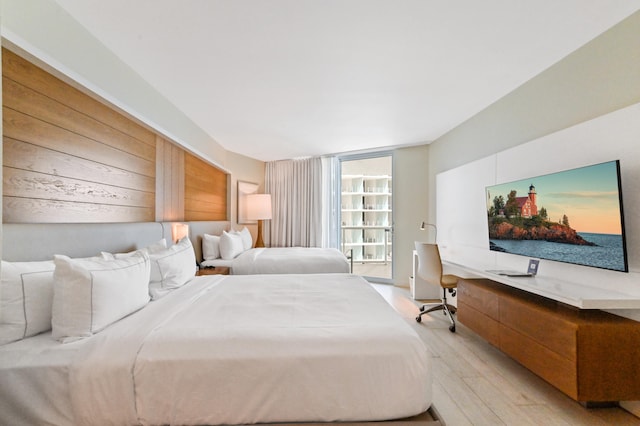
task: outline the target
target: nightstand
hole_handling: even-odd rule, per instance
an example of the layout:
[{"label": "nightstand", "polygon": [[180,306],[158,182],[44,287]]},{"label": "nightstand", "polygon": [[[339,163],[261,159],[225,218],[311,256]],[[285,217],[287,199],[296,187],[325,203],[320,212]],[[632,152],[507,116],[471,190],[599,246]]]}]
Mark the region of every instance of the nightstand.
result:
[{"label": "nightstand", "polygon": [[210,275],[229,275],[230,271],[230,268],[225,266],[217,266],[219,267],[199,268],[196,274],[197,276]]}]

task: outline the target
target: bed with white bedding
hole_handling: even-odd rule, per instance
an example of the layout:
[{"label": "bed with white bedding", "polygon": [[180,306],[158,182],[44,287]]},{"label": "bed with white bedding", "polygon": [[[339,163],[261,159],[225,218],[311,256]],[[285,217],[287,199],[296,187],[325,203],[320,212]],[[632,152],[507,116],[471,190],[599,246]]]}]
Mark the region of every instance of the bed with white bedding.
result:
[{"label": "bed with white bedding", "polygon": [[340,251],[334,248],[296,247],[253,248],[253,240],[249,231],[246,227],[239,231],[228,231],[224,230],[218,235],[212,235],[205,232],[197,239],[201,241],[202,253],[202,261],[199,266],[204,268],[222,266],[230,268],[230,273],[236,275],[262,274],[317,273],[335,273],[350,272],[352,268],[346,256]]},{"label": "bed with white bedding", "polygon": [[[72,257],[91,256],[102,251],[127,251],[144,247],[161,239],[165,239],[170,246],[172,242],[172,222],[145,222],[141,223],[78,224],[3,224],[2,256],[4,260],[15,261],[50,260],[53,254],[65,254]],[[332,273],[349,272],[351,268],[350,262],[342,252],[333,248],[305,248],[299,247],[281,248],[253,249],[251,235],[245,227],[242,231],[230,231],[230,223],[225,221],[183,222],[189,226],[189,237],[195,253],[195,258],[200,267],[225,266],[230,267],[232,274],[257,273]]]},{"label": "bed with white bedding", "polygon": [[229,267],[232,274],[237,275],[260,274],[290,274],[333,273],[350,272],[350,265],[346,256],[336,249],[332,248],[285,247],[287,248],[252,248],[242,252],[232,259],[225,260],[221,258],[205,260],[200,263],[200,267],[209,267],[224,266]]},{"label": "bed with white bedding", "polygon": [[120,424],[235,424],[281,422],[315,422],[385,420],[417,415],[430,408],[432,372],[426,348],[415,332],[364,279],[348,274],[274,275],[196,277],[162,297],[89,337],[68,343],[58,343],[49,332],[0,346],[0,424]]}]

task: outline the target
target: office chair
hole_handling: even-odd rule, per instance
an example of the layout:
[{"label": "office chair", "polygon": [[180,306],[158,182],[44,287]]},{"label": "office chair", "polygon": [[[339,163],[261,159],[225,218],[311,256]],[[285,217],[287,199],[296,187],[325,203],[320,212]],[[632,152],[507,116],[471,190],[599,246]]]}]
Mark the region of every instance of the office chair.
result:
[{"label": "office chair", "polygon": [[[425,243],[415,241],[415,247],[419,263],[416,276],[430,284],[442,287],[443,294],[441,299],[434,299],[428,301],[420,307],[420,312],[416,319],[419,324],[422,320],[422,316],[430,312],[438,310],[442,310],[451,322],[450,331],[455,332],[456,325],[453,316],[456,311],[456,307],[447,303],[447,293],[455,297],[458,280],[458,277],[451,275],[443,275],[443,270],[439,250],[437,244]],[[426,307],[435,303],[436,304],[427,310]]]}]

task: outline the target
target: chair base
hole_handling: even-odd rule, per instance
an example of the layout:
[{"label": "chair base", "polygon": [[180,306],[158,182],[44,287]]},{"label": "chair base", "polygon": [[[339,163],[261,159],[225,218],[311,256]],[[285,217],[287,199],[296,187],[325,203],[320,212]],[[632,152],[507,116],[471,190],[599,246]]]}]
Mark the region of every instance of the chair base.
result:
[{"label": "chair base", "polygon": [[420,308],[420,312],[416,319],[419,324],[422,320],[422,315],[435,311],[442,310],[443,312],[448,318],[451,324],[449,328],[450,332],[455,332],[456,328],[456,324],[453,315],[456,313],[457,309],[456,307],[447,303],[446,297],[446,293],[447,289],[443,289],[443,296],[438,303],[438,300],[433,302],[438,304],[427,309],[425,308],[430,304],[423,304]]}]

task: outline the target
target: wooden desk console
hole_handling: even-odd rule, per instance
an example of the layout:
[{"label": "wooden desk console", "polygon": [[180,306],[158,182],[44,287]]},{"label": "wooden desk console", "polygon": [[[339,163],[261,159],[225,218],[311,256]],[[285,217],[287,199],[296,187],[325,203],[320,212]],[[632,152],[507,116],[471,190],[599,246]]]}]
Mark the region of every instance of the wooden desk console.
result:
[{"label": "wooden desk console", "polygon": [[625,400],[640,400],[640,323],[599,310],[579,309],[486,279],[462,279],[458,285],[458,320],[492,344],[575,400],[587,405]]}]

